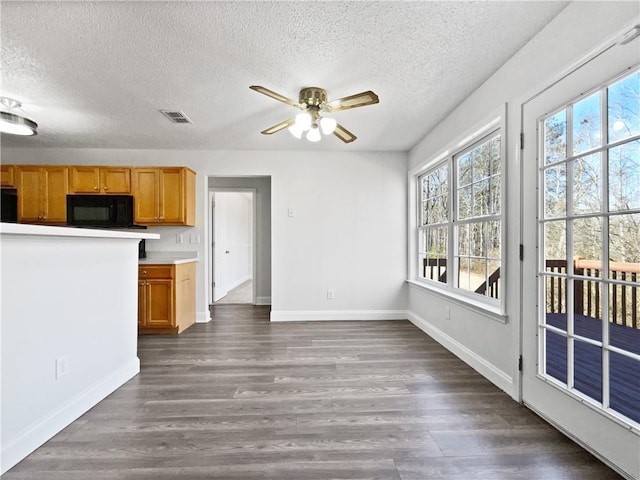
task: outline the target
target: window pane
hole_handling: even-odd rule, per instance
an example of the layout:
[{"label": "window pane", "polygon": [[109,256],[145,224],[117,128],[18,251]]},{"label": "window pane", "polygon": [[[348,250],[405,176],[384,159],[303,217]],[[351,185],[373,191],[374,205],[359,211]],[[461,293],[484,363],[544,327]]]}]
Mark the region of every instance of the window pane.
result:
[{"label": "window pane", "polygon": [[487,142],[475,148],[472,152],[472,176],[474,182],[485,179],[489,176],[489,172],[491,156],[490,144]]},{"label": "window pane", "polygon": [[579,267],[584,266],[588,266],[599,275],[602,268],[601,262],[602,252],[602,219],[597,217],[574,219],[572,223],[573,227],[573,257],[578,263],[576,265],[576,274],[582,274]]},{"label": "window pane", "polygon": [[501,273],[500,269],[501,263],[498,261],[488,261],[487,264],[488,281],[486,290],[484,294],[492,298],[498,299],[501,298],[501,284],[500,279]]},{"label": "window pane", "polygon": [[469,225],[465,224],[457,227],[458,237],[458,255],[463,256],[467,256],[470,254],[469,247],[470,242],[469,235]]},{"label": "window pane", "polygon": [[474,292],[485,283],[487,276],[486,265],[486,261],[483,259],[471,259],[470,264],[470,279],[469,290]]},{"label": "window pane", "polygon": [[500,194],[500,176],[495,176],[490,178],[490,188],[489,211],[490,214],[499,214],[501,209]]},{"label": "window pane", "polygon": [[610,372],[610,407],[616,411],[626,416],[635,421],[640,423],[640,402],[637,401],[640,397],[640,362],[611,351],[609,368]]},{"label": "window pane", "polygon": [[458,188],[468,184],[472,183],[471,157],[471,153],[469,152],[458,158]]},{"label": "window pane", "polygon": [[602,403],[602,348],[600,347],[576,340],[574,343],[574,388],[586,395]]},{"label": "window pane", "polygon": [[428,206],[428,223],[430,224],[447,222],[448,218],[448,207],[447,202],[448,200],[446,196],[436,196],[429,201]]},{"label": "window pane", "polygon": [[613,336],[610,340],[611,344],[640,355],[640,285],[634,283],[629,285],[617,284],[613,284],[609,285],[609,310],[610,332]]},{"label": "window pane", "polygon": [[579,279],[573,280],[574,288],[574,330],[575,334],[597,341],[602,341],[602,323],[601,294],[601,283],[597,281],[591,281]]},{"label": "window pane", "polygon": [[562,110],[544,121],[544,160],[546,164],[558,161],[567,157],[566,132],[567,128],[566,123],[566,110]]},{"label": "window pane", "polygon": [[616,147],[609,150],[609,211],[617,211],[633,209],[640,209],[640,141],[636,140]]},{"label": "window pane", "polygon": [[629,76],[612,85],[608,89],[608,126],[609,142],[612,143],[635,135],[640,134],[640,71]]},{"label": "window pane", "polygon": [[491,221],[486,223],[487,229],[486,241],[487,245],[487,257],[490,258],[499,260],[501,257],[501,223],[498,221]]},{"label": "window pane", "polygon": [[[546,323],[564,331],[567,331],[567,296],[566,279],[562,277],[551,275],[545,277],[545,309],[546,314],[545,319]],[[547,271],[554,271],[558,270],[558,273],[564,272],[564,268],[560,269],[548,268]]]},{"label": "window pane", "polygon": [[468,186],[458,190],[458,219],[464,219],[469,218],[471,215],[472,186]]},{"label": "window pane", "polygon": [[429,177],[425,176],[420,178],[420,180],[421,200],[424,201],[428,198],[428,178]]},{"label": "window pane", "polygon": [[585,151],[601,146],[601,113],[600,108],[601,96],[600,91],[573,105],[573,154],[576,155]]},{"label": "window pane", "polygon": [[427,225],[428,223],[428,218],[429,206],[427,201],[423,202],[422,201],[421,221],[421,225]]},{"label": "window pane", "polygon": [[545,218],[562,217],[566,216],[566,165],[564,163],[555,167],[547,168],[544,172],[545,185],[544,189]]},{"label": "window pane", "polygon": [[470,255],[472,256],[481,257],[485,255],[485,243],[484,238],[483,223],[469,223],[470,245]]},{"label": "window pane", "polygon": [[462,289],[469,290],[470,288],[470,259],[463,257],[459,259],[458,284],[457,286]]},{"label": "window pane", "polygon": [[551,260],[560,260],[566,262],[567,258],[566,253],[566,225],[564,221],[553,221],[544,224],[544,245],[545,259],[547,262]]},{"label": "window pane", "polygon": [[489,197],[489,180],[483,180],[473,184],[472,213],[473,216],[479,216],[486,215],[490,212],[488,211]]},{"label": "window pane", "polygon": [[573,161],[573,210],[574,214],[579,214],[597,212],[601,211],[601,198],[602,182],[600,154],[594,154]]},{"label": "window pane", "polygon": [[546,374],[566,384],[567,382],[567,338],[554,332],[549,331],[545,329],[545,352],[546,356],[545,371]]},{"label": "window pane", "polygon": [[610,217],[609,224],[609,245],[610,277],[613,279],[620,279],[637,282],[640,280],[637,274],[635,277],[631,274],[640,270],[640,214],[631,214],[629,215],[618,215]]},{"label": "window pane", "polygon": [[501,171],[501,153],[500,149],[501,143],[501,137],[498,135],[491,140],[491,162],[490,171],[491,175],[498,175]]}]

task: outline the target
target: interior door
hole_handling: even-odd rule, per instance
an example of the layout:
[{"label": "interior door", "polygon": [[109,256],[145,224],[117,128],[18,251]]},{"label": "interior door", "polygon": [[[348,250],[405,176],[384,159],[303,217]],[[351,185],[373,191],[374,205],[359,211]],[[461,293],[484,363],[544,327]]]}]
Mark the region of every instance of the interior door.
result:
[{"label": "interior door", "polygon": [[228,294],[228,252],[228,240],[227,242],[228,230],[227,225],[228,219],[227,196],[219,192],[214,194],[213,221],[214,228],[213,235],[214,240],[213,253],[214,262],[213,265],[214,275],[213,301],[216,302]]},{"label": "interior door", "polygon": [[[640,329],[637,317],[639,296],[629,296],[623,308],[617,291],[638,292],[640,275],[621,278],[614,271],[614,263],[633,269],[640,265],[635,253],[620,259],[614,231],[619,224],[640,221],[640,73],[626,83],[627,104],[621,109],[613,104],[623,80],[636,72],[640,61],[640,40],[636,39],[624,45],[614,45],[525,104],[523,110],[524,147],[523,154],[523,259],[522,396],[525,404],[590,449],[621,472],[637,479],[640,475],[640,415],[633,405],[640,406],[639,389],[640,355],[615,341],[622,307],[625,317],[634,318],[626,326],[629,333]],[[624,110],[629,126],[614,117]],[[622,206],[617,203],[621,194],[631,199]],[[625,167],[618,161],[622,150],[626,152]],[[637,234],[629,227],[620,238]],[[627,363],[621,370],[621,359]]]}]

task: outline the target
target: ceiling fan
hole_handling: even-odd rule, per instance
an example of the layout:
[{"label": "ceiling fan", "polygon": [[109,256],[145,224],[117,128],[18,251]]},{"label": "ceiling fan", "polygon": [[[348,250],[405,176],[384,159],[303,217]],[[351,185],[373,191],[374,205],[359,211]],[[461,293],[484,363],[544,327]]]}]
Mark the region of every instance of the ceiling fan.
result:
[{"label": "ceiling fan", "polygon": [[373,91],[367,91],[327,102],[327,95],[324,89],[316,87],[302,88],[299,93],[299,98],[297,102],[278,93],[261,86],[253,85],[251,89],[299,109],[303,111],[294,117],[263,130],[262,134],[269,135],[280,131],[286,128],[297,138],[301,138],[305,131],[307,140],[314,142],[321,140],[321,132],[326,135],[333,134],[345,143],[352,143],[357,137],[335,121],[336,120],[326,115],[332,112],[370,105],[379,103],[379,98]]}]

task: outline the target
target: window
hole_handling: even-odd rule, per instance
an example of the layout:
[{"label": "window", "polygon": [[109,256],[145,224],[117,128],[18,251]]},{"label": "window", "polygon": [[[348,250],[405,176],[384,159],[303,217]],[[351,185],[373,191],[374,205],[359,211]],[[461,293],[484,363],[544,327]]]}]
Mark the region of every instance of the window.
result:
[{"label": "window", "polygon": [[544,308],[540,320],[540,351],[545,353],[540,363],[540,373],[579,395],[587,397],[601,406],[640,423],[638,376],[640,365],[640,71],[636,71],[586,94],[539,120],[541,153],[539,163],[541,198],[539,228],[541,239],[539,278]]},{"label": "window", "polygon": [[478,298],[484,297],[489,303],[497,303],[502,296],[500,267],[502,263],[501,192],[502,152],[500,129],[494,129],[468,144],[452,155],[438,162],[418,177],[419,204],[418,241],[419,254],[418,277],[424,280],[473,294]]}]

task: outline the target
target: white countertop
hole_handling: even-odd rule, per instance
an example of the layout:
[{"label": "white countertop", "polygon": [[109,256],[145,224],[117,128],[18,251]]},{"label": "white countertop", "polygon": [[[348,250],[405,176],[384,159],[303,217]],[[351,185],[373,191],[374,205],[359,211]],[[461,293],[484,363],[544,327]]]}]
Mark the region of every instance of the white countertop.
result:
[{"label": "white countertop", "polygon": [[147,233],[143,230],[137,231],[122,231],[106,229],[96,229],[80,228],[57,226],[50,226],[26,224],[8,223],[0,223],[0,235],[20,235],[43,236],[68,237],[85,238],[103,238],[126,239],[160,239],[160,235],[153,233]]},{"label": "white countertop", "polygon": [[139,265],[164,265],[190,263],[198,261],[198,252],[191,252],[187,251],[185,252],[157,251],[157,252],[151,251],[146,251],[147,258],[143,259],[139,259]]}]

